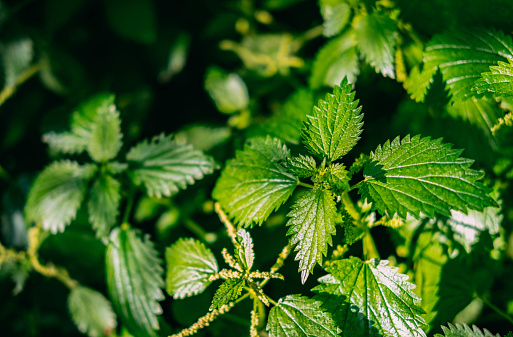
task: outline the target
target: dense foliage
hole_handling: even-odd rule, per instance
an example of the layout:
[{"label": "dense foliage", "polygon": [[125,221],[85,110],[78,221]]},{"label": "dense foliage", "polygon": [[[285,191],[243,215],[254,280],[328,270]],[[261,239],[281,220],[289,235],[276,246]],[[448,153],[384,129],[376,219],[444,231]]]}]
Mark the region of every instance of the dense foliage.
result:
[{"label": "dense foliage", "polygon": [[429,336],[454,337],[513,336],[513,40],[510,1],[236,0],[210,1],[86,0],[8,1],[0,1],[0,304],[0,322],[5,336],[284,336]]}]

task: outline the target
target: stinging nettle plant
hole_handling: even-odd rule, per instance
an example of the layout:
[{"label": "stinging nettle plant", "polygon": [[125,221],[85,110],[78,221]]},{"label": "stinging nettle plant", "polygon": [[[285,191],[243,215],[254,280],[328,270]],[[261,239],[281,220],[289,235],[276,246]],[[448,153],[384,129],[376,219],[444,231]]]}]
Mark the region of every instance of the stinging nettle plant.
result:
[{"label": "stinging nettle plant", "polygon": [[[446,5],[434,1],[430,14],[411,13],[411,2],[320,0],[316,21],[323,23],[299,34],[282,15],[274,15],[301,0],[240,1],[208,9],[214,20],[189,31],[172,26],[165,35],[154,31],[158,25],[143,25],[153,1],[136,1],[127,8],[122,1],[105,1],[108,26],[131,43],[121,54],[123,60],[134,61],[134,71],[121,67],[122,73],[109,73],[98,86],[117,91],[111,77],[140,79],[147,64],[131,57],[135,43],[151,43],[156,63],[162,49],[171,47],[167,64],[160,72],[158,85],[182,84],[179,73],[187,71],[185,78],[204,78],[204,86],[220,115],[202,107],[198,92],[185,86],[183,99],[172,101],[172,107],[210,121],[217,117],[222,126],[190,124],[173,136],[164,134],[131,145],[121,131],[124,108],[144,102],[155,83],[144,83],[135,91],[118,95],[98,94],[74,109],[69,130],[42,135],[55,161],[38,173],[26,198],[27,246],[20,251],[0,243],[0,276],[10,275],[20,293],[30,271],[59,280],[67,289],[67,310],[79,331],[90,336],[170,336],[246,334],[252,336],[491,337],[490,331],[466,324],[513,323],[513,293],[507,280],[511,277],[511,213],[513,76],[513,41],[510,35],[493,28],[464,28],[466,11],[456,14],[457,2]],[[61,95],[75,95],[88,89],[69,87],[59,81],[60,60],[40,47],[50,44],[35,35],[0,44],[4,86],[0,95],[0,104],[16,102],[16,90],[37,73],[44,87]],[[102,257],[93,267],[105,272],[98,285],[46,260],[44,245],[61,244],[66,255],[73,247],[77,235]],[[360,139],[373,145],[380,118],[364,118],[369,132],[363,135],[364,115],[354,92],[355,84],[363,102],[368,95],[391,95],[378,97],[388,123],[378,130],[410,130],[362,154],[356,153]],[[203,48],[213,63],[220,52],[206,49],[218,33],[219,49],[238,56],[216,61],[227,69],[197,66],[187,53]],[[442,135],[462,148],[488,173],[472,168],[474,160],[461,157],[462,151],[431,135]],[[123,122],[142,123],[145,108],[137,107],[137,118],[126,113]],[[441,7],[452,17],[448,24],[433,19]],[[2,231],[7,207],[2,203],[10,193],[1,193],[0,212]],[[303,47],[321,36],[325,38],[317,51]],[[218,23],[231,21],[241,41],[230,41],[236,34]],[[0,182],[12,180],[0,162]],[[176,30],[176,40],[169,46],[161,43]],[[179,128],[184,116],[173,116],[172,128]],[[220,174],[204,181],[197,182],[218,169]],[[480,8],[477,1],[469,1],[468,8]],[[21,100],[35,101],[20,90]],[[58,0],[45,10],[53,14]],[[0,26],[10,25],[1,14]],[[124,46],[123,40],[104,45]],[[199,27],[209,34],[196,36]],[[135,19],[123,17],[132,10]],[[0,135],[8,145],[10,136]],[[500,15],[494,12],[492,26]],[[312,5],[305,1],[297,9]],[[476,11],[480,19],[487,13]]]}]

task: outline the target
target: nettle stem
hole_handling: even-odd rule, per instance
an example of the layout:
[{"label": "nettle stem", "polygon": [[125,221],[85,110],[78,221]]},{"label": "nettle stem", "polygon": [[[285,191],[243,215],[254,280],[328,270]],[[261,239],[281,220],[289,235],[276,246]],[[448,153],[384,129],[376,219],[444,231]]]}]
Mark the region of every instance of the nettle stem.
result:
[{"label": "nettle stem", "polygon": [[299,181],[297,182],[298,186],[301,186],[312,189],[314,188],[314,185],[306,183]]},{"label": "nettle stem", "polygon": [[4,104],[10,97],[14,95],[18,87],[33,76],[34,75],[41,69],[41,65],[39,64],[35,64],[28,68],[26,71],[19,75],[17,79],[15,84],[10,86],[4,87],[0,93],[0,106]]},{"label": "nettle stem", "polygon": [[29,229],[28,234],[29,244],[27,254],[28,257],[34,270],[44,276],[51,278],[56,278],[70,289],[70,290],[74,288],[79,285],[79,282],[71,278],[67,270],[61,267],[58,267],[50,263],[46,265],[41,264],[38,258],[38,250],[41,242],[39,240],[40,231],[40,227],[33,227]]}]

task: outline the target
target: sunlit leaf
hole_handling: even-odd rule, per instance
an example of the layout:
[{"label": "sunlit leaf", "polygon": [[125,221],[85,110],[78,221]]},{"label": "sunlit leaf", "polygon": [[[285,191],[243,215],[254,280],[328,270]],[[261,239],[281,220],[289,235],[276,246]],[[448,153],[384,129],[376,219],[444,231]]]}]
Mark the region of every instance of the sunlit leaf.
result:
[{"label": "sunlit leaf", "polygon": [[278,300],[278,305],[274,306],[270,311],[266,329],[269,330],[269,337],[306,337],[310,336],[325,337],[329,337],[338,336],[337,328],[330,314],[325,311],[321,308],[321,302],[309,298],[305,296],[295,295],[289,295]]},{"label": "sunlit leaf", "polygon": [[245,227],[250,226],[255,223],[260,225],[269,215],[272,211],[276,209],[289,198],[297,185],[297,178],[288,172],[279,163],[290,157],[289,150],[279,140],[268,137],[267,139],[259,138],[252,138],[244,147],[244,151],[237,151],[235,159],[229,160],[217,182],[213,192],[214,199],[218,200],[223,208],[230,217],[234,218],[237,223]]},{"label": "sunlit leaf", "polygon": [[235,300],[240,296],[245,285],[246,284],[245,279],[229,279],[224,281],[218,289],[215,294],[211,305],[209,310],[214,310],[219,308],[228,303]]},{"label": "sunlit leaf", "polygon": [[109,301],[99,292],[83,286],[76,286],[71,291],[68,297],[68,307],[72,318],[80,332],[84,333],[91,337],[109,336],[114,330],[117,324],[116,320],[116,316]]},{"label": "sunlit leaf", "polygon": [[85,165],[79,165],[78,163],[69,161],[59,161],[52,164],[44,169],[38,176],[34,182],[29,194],[25,209],[27,220],[35,222],[41,222],[44,229],[55,233],[61,231],[74,219],[86,193],[88,182],[96,170],[96,166],[91,164]]},{"label": "sunlit leaf", "polygon": [[211,158],[205,155],[200,150],[194,150],[191,145],[187,144],[181,139],[174,139],[172,135],[166,136],[162,134],[153,138],[151,142],[146,140],[133,147],[128,153],[126,157],[132,167],[129,174],[136,185],[144,185],[149,195],[158,197],[165,196],[170,196],[177,193],[180,189],[184,189],[189,185],[194,184],[195,181],[203,178],[205,174],[209,174],[213,172],[214,164]]},{"label": "sunlit leaf", "polygon": [[303,192],[293,206],[291,212],[288,214],[289,220],[286,225],[290,227],[286,235],[292,235],[291,244],[296,245],[295,250],[297,253],[295,259],[300,261],[299,270],[301,273],[301,279],[304,284],[316,264],[322,264],[322,257],[327,255],[328,244],[332,246],[332,235],[336,233],[334,219],[336,215],[334,196],[332,192],[326,190],[316,189],[312,189],[307,191]]},{"label": "sunlit leaf", "polygon": [[106,263],[107,285],[113,305],[125,326],[135,335],[153,337],[157,336],[155,330],[159,330],[159,324],[157,318],[163,311],[158,301],[164,300],[164,295],[161,289],[163,285],[161,261],[148,236],[141,239],[135,231],[127,227],[113,229],[106,254]]},{"label": "sunlit leaf", "polygon": [[[415,285],[407,281],[408,276],[398,273],[396,268],[387,266],[388,262],[375,259],[365,262],[355,257],[332,262],[326,269],[329,274],[319,279],[320,285],[312,289],[320,294],[315,297],[323,302],[323,308],[329,311],[346,336],[358,336],[413,337],[426,336],[422,328],[426,324],[420,315],[424,313],[419,306],[420,300],[412,291]],[[366,319],[359,318],[358,315],[364,315]],[[353,310],[359,310],[356,316]]]},{"label": "sunlit leaf", "polygon": [[356,22],[355,28],[356,38],[358,42],[358,48],[365,58],[367,62],[386,77],[395,78],[395,48],[397,43],[398,35],[396,24],[391,18],[384,14],[377,12],[372,13],[361,17]]},{"label": "sunlit leaf", "polygon": [[184,239],[182,238],[166,249],[167,277],[166,281],[167,287],[167,292],[176,299],[180,299],[201,293],[210,284],[209,277],[218,271],[217,262],[212,252],[197,240],[191,239]]},{"label": "sunlit leaf", "polygon": [[427,138],[405,136],[402,140],[397,136],[392,142],[388,141],[382,146],[378,146],[375,152],[371,153],[371,161],[366,164],[364,168],[365,180],[359,192],[365,198],[373,202],[375,208],[384,215],[386,211],[391,215],[396,213],[404,219],[408,213],[418,218],[420,212],[433,218],[436,213],[449,216],[452,208],[466,213],[468,209],[482,210],[487,206],[497,206],[496,202],[487,194],[489,190],[478,181],[483,174],[470,168],[474,160],[459,157],[462,151],[451,149],[451,144],[442,144],[441,139],[433,140]]},{"label": "sunlit leaf", "polygon": [[314,107],[313,114],[309,116],[302,131],[303,138],[303,142],[308,150],[313,154],[322,159],[326,158],[330,161],[337,160],[349,152],[356,144],[362,131],[363,121],[363,114],[361,114],[361,106],[358,108],[358,100],[354,100],[355,94],[352,90],[352,86],[344,79],[340,86],[335,86],[333,93],[326,94],[325,100],[319,100],[318,105]]}]

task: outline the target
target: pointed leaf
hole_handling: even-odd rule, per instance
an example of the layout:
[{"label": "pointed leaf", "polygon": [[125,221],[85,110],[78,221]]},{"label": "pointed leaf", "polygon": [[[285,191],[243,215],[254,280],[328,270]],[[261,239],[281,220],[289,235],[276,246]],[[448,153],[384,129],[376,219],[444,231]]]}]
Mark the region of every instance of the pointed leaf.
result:
[{"label": "pointed leaf", "polygon": [[335,223],[336,211],[334,197],[333,193],[327,190],[316,189],[312,189],[307,191],[303,192],[293,206],[291,211],[287,216],[290,218],[286,225],[290,227],[286,235],[292,235],[291,244],[296,246],[295,251],[299,251],[294,259],[300,261],[299,270],[301,273],[302,284],[305,282],[316,264],[322,264],[322,255],[326,256],[328,245],[332,245],[332,240],[331,236],[335,234]]},{"label": "pointed leaf", "polygon": [[323,26],[324,30],[323,34],[328,37],[336,35],[347,25],[351,13],[351,9],[349,5],[341,0],[320,0],[320,8],[322,16],[324,20]]},{"label": "pointed leaf", "polygon": [[136,185],[144,185],[149,195],[158,197],[165,196],[170,196],[176,193],[181,189],[185,189],[189,183],[191,186],[195,181],[203,178],[205,174],[209,174],[213,172],[214,164],[211,158],[205,155],[200,151],[194,149],[182,140],[173,139],[172,135],[168,136],[162,134],[153,138],[152,142],[144,141],[139,143],[130,150],[127,155],[127,159],[133,167],[129,174]]},{"label": "pointed leaf", "polygon": [[181,239],[166,249],[167,277],[166,281],[167,287],[167,292],[176,299],[188,297],[203,292],[210,283],[209,278],[211,275],[218,272],[218,265],[213,253],[200,242],[193,239]]},{"label": "pointed leaf", "polygon": [[314,158],[309,156],[304,156],[300,153],[298,157],[289,158],[282,164],[286,169],[294,175],[301,178],[311,177],[315,174],[317,170],[317,166],[316,162]]},{"label": "pointed leaf", "polygon": [[475,30],[471,31],[455,31],[435,36],[426,47],[423,59],[424,63],[424,69],[431,72],[435,69],[439,68],[442,72],[444,81],[446,81],[449,92],[452,96],[452,102],[465,99],[475,94],[471,90],[474,86],[474,82],[480,78],[482,73],[488,72],[490,66],[496,66],[499,61],[505,62],[509,59],[513,59],[513,43],[511,37],[499,31],[487,30]]},{"label": "pointed leaf", "polygon": [[310,336],[325,337],[329,337],[338,336],[337,328],[330,314],[321,308],[321,302],[299,295],[289,295],[280,299],[277,305],[270,310],[267,326],[266,328],[269,332],[269,337],[306,337]]},{"label": "pointed leaf", "polygon": [[374,12],[359,18],[355,26],[356,39],[358,42],[358,47],[368,63],[375,68],[376,71],[382,73],[385,77],[395,78],[395,48],[397,43],[398,35],[396,24],[391,18],[378,12]]},{"label": "pointed leaf", "polygon": [[223,282],[216,292],[213,299],[210,309],[211,310],[219,309],[222,306],[239,298],[245,286],[245,279],[228,279]]},{"label": "pointed leaf", "polygon": [[30,191],[25,209],[26,215],[28,221],[41,222],[44,229],[55,233],[64,231],[65,226],[69,224],[75,217],[77,212],[80,207],[85,195],[88,181],[92,176],[96,170],[96,165],[79,165],[78,163],[69,161],[55,162],[43,170],[36,179]]},{"label": "pointed leaf", "polygon": [[309,85],[313,90],[325,86],[329,86],[333,87],[341,83],[346,76],[349,83],[355,83],[357,75],[359,74],[358,55],[356,48],[356,39],[354,29],[350,29],[341,35],[330,40],[320,49],[315,58],[313,63],[311,76],[309,81]]},{"label": "pointed leaf", "polygon": [[248,91],[246,85],[240,76],[234,73],[227,73],[216,67],[212,67],[207,70],[205,82],[205,88],[215,103],[219,111],[226,114],[231,114],[247,108],[249,101]]},{"label": "pointed leaf", "polygon": [[0,55],[3,63],[4,81],[4,87],[14,87],[18,84],[19,78],[30,66],[33,59],[34,53],[33,42],[28,38],[24,38],[7,44],[0,45]]},{"label": "pointed leaf", "polygon": [[91,187],[88,204],[89,220],[92,224],[96,232],[97,237],[103,237],[108,235],[111,228],[115,223],[119,211],[118,209],[121,197],[120,192],[120,185],[119,181],[107,174],[101,173]]},{"label": "pointed leaf", "polygon": [[70,154],[78,154],[86,150],[88,142],[85,138],[81,137],[76,134],[72,132],[64,132],[60,133],[50,132],[43,135],[42,141],[48,144],[51,150],[63,153]]},{"label": "pointed leaf", "polygon": [[[318,298],[323,301],[323,307],[331,313],[346,336],[377,336],[382,335],[386,337],[410,337],[426,336],[422,328],[426,324],[421,316],[423,312],[419,305],[420,299],[411,291],[416,285],[407,282],[408,276],[398,273],[397,268],[387,267],[388,261],[380,261],[374,258],[366,263],[355,257],[335,261],[326,269],[329,274],[319,279],[320,285],[312,289],[320,294]],[[360,319],[353,313],[357,308],[359,311],[358,315],[364,315],[366,319]]]},{"label": "pointed leaf", "polygon": [[434,218],[435,213],[449,216],[451,208],[466,213],[468,209],[482,210],[487,206],[496,206],[495,201],[487,194],[489,190],[477,181],[483,174],[470,168],[474,160],[459,158],[462,150],[452,150],[450,144],[442,144],[440,139],[431,141],[429,137],[423,138],[406,136],[402,140],[398,137],[391,142],[387,141],[383,146],[378,146],[375,152],[371,154],[371,161],[367,163],[364,168],[365,180],[359,192],[365,198],[373,202],[373,206],[383,215],[386,211],[391,215],[396,213],[404,219],[408,213],[418,218],[420,213]]},{"label": "pointed leaf", "polygon": [[424,99],[431,85],[434,81],[434,77],[437,71],[437,68],[424,68],[421,72],[418,67],[419,66],[415,66],[411,71],[407,79],[404,83],[404,86],[411,98],[417,102],[421,102],[425,100]]},{"label": "pointed leaf", "polygon": [[349,152],[356,144],[362,131],[363,119],[363,114],[361,114],[361,107],[358,107],[358,100],[354,100],[355,94],[351,89],[351,85],[344,79],[340,86],[335,86],[333,94],[328,93],[324,101],[319,99],[318,106],[314,106],[313,116],[309,116],[302,131],[303,137],[303,142],[308,150],[313,154],[322,159],[326,158],[330,161],[337,160]]},{"label": "pointed leaf", "polygon": [[99,292],[83,286],[76,286],[71,291],[68,297],[68,307],[72,318],[81,333],[86,334],[91,337],[108,336],[113,332],[117,324],[116,320],[116,316],[109,301]]},{"label": "pointed leaf", "polygon": [[237,232],[237,240],[240,245],[238,252],[239,259],[246,270],[251,270],[253,263],[254,259],[253,242],[249,232],[243,229],[239,229]]},{"label": "pointed leaf", "polygon": [[279,140],[269,138],[251,138],[241,151],[237,151],[235,159],[229,161],[217,182],[213,192],[213,198],[219,201],[222,207],[235,222],[245,227],[249,226],[255,223],[259,225],[276,209],[288,199],[297,185],[298,179],[284,169],[279,163],[290,157],[289,150]]},{"label": "pointed leaf", "polygon": [[153,244],[146,235],[142,240],[134,231],[127,227],[113,229],[106,254],[106,269],[108,290],[114,306],[123,323],[133,335],[153,337],[158,336],[154,331],[159,329],[159,324],[156,316],[163,312],[158,302],[164,299],[164,295],[161,289],[163,285],[161,261],[158,256],[158,252],[154,249]]},{"label": "pointed leaf", "polygon": [[349,183],[350,177],[348,176],[348,172],[343,164],[335,163],[330,165],[328,169],[329,173],[329,177],[328,181],[330,185],[340,190],[347,190],[350,188]]},{"label": "pointed leaf", "polygon": [[121,120],[114,104],[110,104],[108,108],[101,108],[97,110],[97,114],[95,117],[91,132],[91,138],[87,149],[89,154],[92,159],[98,162],[104,162],[114,158],[119,151],[122,145],[122,136],[120,128]]},{"label": "pointed leaf", "polygon": [[482,79],[476,80],[474,90],[479,94],[489,93],[493,93],[494,96],[509,96],[513,95],[513,58],[508,58],[509,63],[499,61],[497,66],[489,66],[490,72],[486,72],[482,74]]},{"label": "pointed leaf", "polygon": [[442,329],[445,335],[439,334],[435,334],[435,337],[500,337],[499,334],[494,335],[488,331],[489,330],[484,329],[484,334],[479,328],[474,325],[471,330],[468,325],[464,324],[456,324],[455,326],[448,322],[448,328],[442,325]]},{"label": "pointed leaf", "polygon": [[89,144],[92,142],[93,134],[93,130],[95,127],[96,121],[99,111],[108,111],[114,105],[115,97],[113,94],[103,93],[92,97],[80,105],[75,111],[72,116],[71,127],[72,133],[81,138],[83,138],[85,143]]}]

